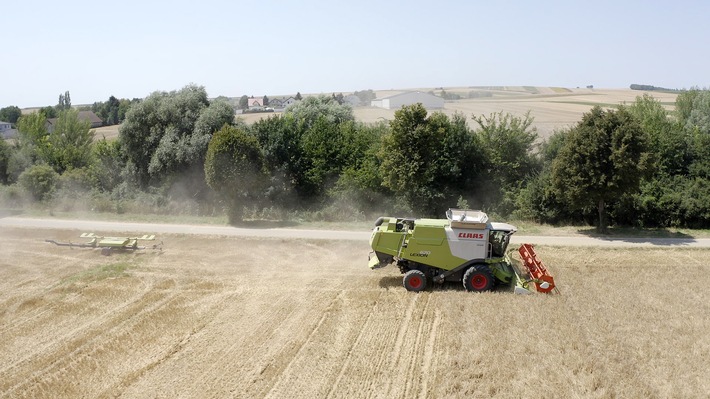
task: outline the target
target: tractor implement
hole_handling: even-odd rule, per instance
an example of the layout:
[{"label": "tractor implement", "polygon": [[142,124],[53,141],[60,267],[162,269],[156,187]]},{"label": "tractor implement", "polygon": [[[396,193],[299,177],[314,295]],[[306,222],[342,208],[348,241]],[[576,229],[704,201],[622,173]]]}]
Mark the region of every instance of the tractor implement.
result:
[{"label": "tractor implement", "polygon": [[368,264],[372,270],[395,263],[403,275],[403,285],[407,290],[416,292],[424,290],[429,282],[441,284],[448,281],[461,282],[467,291],[481,292],[490,290],[497,286],[512,287],[515,293],[530,293],[531,282],[536,291],[546,293],[556,290],[554,280],[530,244],[523,244],[518,251],[521,261],[516,260],[507,249],[511,237],[517,230],[514,226],[504,223],[489,222],[487,215],[482,211],[459,209],[449,209],[446,214],[447,219],[422,219],[383,217],[377,219],[370,240],[371,251]]},{"label": "tractor implement", "polygon": [[44,241],[59,246],[64,246],[74,248],[88,248],[101,249],[102,255],[108,256],[115,250],[127,251],[143,250],[148,248],[162,251],[162,241],[149,247],[138,245],[139,241],[155,241],[155,235],[144,235],[137,237],[116,237],[98,236],[93,233],[82,233],[79,237],[91,239],[83,243],[59,242],[49,239]]}]

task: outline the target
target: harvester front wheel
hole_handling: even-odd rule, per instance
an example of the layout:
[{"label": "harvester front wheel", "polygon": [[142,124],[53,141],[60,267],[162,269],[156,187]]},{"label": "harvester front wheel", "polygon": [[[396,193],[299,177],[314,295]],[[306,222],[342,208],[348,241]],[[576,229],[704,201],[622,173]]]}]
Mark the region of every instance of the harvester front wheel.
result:
[{"label": "harvester front wheel", "polygon": [[467,269],[463,277],[463,286],[467,291],[480,292],[492,289],[494,282],[494,278],[490,268],[486,265],[481,264],[479,265],[474,265]]},{"label": "harvester front wheel", "polygon": [[410,270],[404,275],[403,282],[403,286],[409,291],[419,292],[425,289],[427,280],[425,275],[422,271],[418,270]]}]

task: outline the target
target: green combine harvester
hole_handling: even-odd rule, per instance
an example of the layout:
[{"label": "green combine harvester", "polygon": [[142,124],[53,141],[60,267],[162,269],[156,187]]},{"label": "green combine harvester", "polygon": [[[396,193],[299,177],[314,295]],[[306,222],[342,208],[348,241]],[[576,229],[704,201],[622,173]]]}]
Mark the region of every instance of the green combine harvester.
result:
[{"label": "green combine harvester", "polygon": [[395,263],[403,275],[403,285],[407,290],[416,292],[424,290],[430,282],[441,284],[448,281],[461,282],[467,291],[481,292],[491,290],[497,285],[512,287],[516,293],[530,293],[531,286],[543,293],[557,292],[553,278],[538,258],[531,244],[522,244],[518,250],[520,260],[514,258],[507,250],[510,238],[518,230],[510,224],[490,222],[484,212],[472,210],[448,209],[445,219],[420,219],[385,217],[377,219],[370,241],[372,252],[369,259],[369,268],[376,269]]}]

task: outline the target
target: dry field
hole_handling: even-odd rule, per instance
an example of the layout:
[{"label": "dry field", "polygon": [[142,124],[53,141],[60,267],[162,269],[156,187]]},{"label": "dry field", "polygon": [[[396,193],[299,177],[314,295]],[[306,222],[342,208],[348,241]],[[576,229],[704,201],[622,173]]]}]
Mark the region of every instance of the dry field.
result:
[{"label": "dry field", "polygon": [[109,126],[105,126],[93,129],[95,133],[95,140],[102,140],[104,137],[108,140],[113,140],[118,138],[119,132],[119,125],[113,125]]},{"label": "dry field", "polygon": [[677,398],[707,397],[710,387],[710,308],[706,289],[710,284],[710,251],[677,248],[629,249],[538,247],[538,251],[556,276],[561,296],[517,296],[507,292],[469,294],[454,285],[415,294],[404,291],[394,266],[372,272],[366,267],[367,243],[358,241],[321,241],[164,235],[165,251],[101,256],[97,251],[56,247],[42,241],[47,238],[77,241],[77,231],[3,228],[0,232],[0,398],[115,397],[380,398],[592,397]]},{"label": "dry field", "polygon": [[[572,89],[537,87],[533,88],[513,87],[504,87],[495,90],[471,88],[446,88],[447,93],[458,93],[464,98],[469,91],[489,92],[493,96],[470,99],[464,99],[446,102],[442,111],[450,116],[457,112],[467,116],[470,128],[478,128],[471,116],[489,115],[500,111],[523,117],[528,110],[534,119],[534,124],[542,138],[546,138],[556,130],[572,126],[581,120],[582,115],[596,105],[608,107],[633,103],[637,97],[647,93],[663,103],[668,110],[674,109],[676,94],[653,92],[646,92],[628,89]],[[366,122],[374,122],[393,119],[395,111],[370,107],[359,107],[354,110],[356,119]],[[402,91],[382,91],[377,93],[379,98],[400,93]],[[422,91],[428,91],[431,89],[418,89]]]}]

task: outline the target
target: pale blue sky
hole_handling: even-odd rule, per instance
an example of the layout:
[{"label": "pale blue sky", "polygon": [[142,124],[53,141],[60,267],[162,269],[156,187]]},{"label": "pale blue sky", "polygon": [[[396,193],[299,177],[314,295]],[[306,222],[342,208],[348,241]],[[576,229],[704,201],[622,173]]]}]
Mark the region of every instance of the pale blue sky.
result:
[{"label": "pale blue sky", "polygon": [[355,90],[452,86],[513,85],[614,88],[627,88],[633,83],[679,88],[710,87],[710,2],[704,1],[452,1],[339,1],[335,0],[253,1],[204,0],[200,1],[42,1],[9,1],[0,8],[0,25],[5,45],[0,55],[0,107],[15,105],[22,107],[56,105],[60,93],[70,90],[73,105],[107,100],[111,94],[119,98],[142,98],[157,90],[177,90],[190,83],[205,86],[209,96],[269,95],[343,92]]}]

